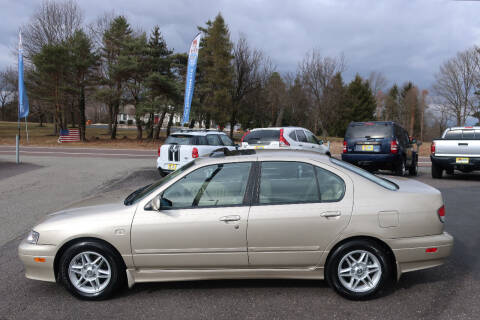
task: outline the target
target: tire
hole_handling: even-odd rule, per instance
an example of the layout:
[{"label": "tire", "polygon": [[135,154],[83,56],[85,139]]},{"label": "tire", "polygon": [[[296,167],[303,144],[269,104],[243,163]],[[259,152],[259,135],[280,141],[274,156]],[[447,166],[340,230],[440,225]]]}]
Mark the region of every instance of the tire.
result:
[{"label": "tire", "polygon": [[432,178],[437,179],[443,178],[442,177],[443,173],[443,169],[439,166],[432,162],[431,171]]},{"label": "tire", "polygon": [[396,164],[395,165],[394,171],[395,175],[402,176],[404,176],[406,172],[406,163],[404,158],[400,158],[402,159]]},{"label": "tire", "polygon": [[158,171],[161,177],[164,177],[168,174],[161,169],[162,168],[158,168]]},{"label": "tire", "polygon": [[328,283],[337,293],[346,298],[352,300],[364,300],[372,298],[390,288],[393,282],[392,265],[384,249],[373,241],[365,240],[355,240],[343,244],[336,249],[328,261],[326,269],[326,278]]},{"label": "tire", "polygon": [[418,174],[418,159],[416,156],[412,161],[412,165],[409,169],[409,175],[413,176],[417,176]]},{"label": "tire", "polygon": [[126,276],[123,263],[121,259],[112,248],[99,242],[93,241],[84,241],[72,245],[64,252],[59,262],[59,278],[69,292],[80,299],[89,300],[100,300],[108,298],[124,285]]}]

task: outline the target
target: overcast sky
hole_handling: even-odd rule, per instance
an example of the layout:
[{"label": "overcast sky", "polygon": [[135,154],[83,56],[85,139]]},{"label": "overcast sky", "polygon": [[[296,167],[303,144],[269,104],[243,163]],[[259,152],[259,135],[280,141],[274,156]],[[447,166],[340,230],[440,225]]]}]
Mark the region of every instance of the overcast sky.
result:
[{"label": "overcast sky", "polygon": [[[430,88],[434,80],[434,75],[441,63],[459,51],[480,44],[480,1],[386,0],[338,0],[312,1],[260,0],[222,1],[204,0],[200,1],[164,0],[78,0],[87,24],[104,12],[113,12],[126,16],[133,27],[150,31],[155,24],[159,25],[168,45],[179,52],[186,52],[190,42],[197,31],[196,27],[215,17],[218,12],[222,13],[229,27],[232,39],[236,40],[241,32],[246,36],[251,45],[261,50],[270,57],[280,72],[294,71],[306,52],[315,48],[325,55],[338,55],[343,53],[346,59],[347,69],[344,75],[346,80],[350,80],[356,73],[366,76],[372,71],[380,71],[387,77],[390,86],[393,82],[401,83],[411,80],[422,88]],[[17,63],[12,51],[16,43],[19,26],[28,22],[29,18],[39,4],[40,0],[0,0],[0,69]]]}]

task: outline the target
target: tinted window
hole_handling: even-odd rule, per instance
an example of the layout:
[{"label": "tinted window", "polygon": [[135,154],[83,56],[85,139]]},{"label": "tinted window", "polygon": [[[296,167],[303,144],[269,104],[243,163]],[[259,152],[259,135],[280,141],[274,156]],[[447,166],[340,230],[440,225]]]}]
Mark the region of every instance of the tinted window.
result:
[{"label": "tinted window", "polygon": [[463,130],[462,134],[462,138],[465,140],[471,140],[475,139],[475,134],[474,130]]},{"label": "tinted window", "polygon": [[261,167],[259,202],[261,204],[296,203],[320,201],[314,170],[312,165],[298,162],[263,162]]},{"label": "tinted window", "polygon": [[243,142],[247,142],[249,144],[261,144],[267,142],[275,141],[279,141],[280,134],[280,130],[254,130],[256,131],[252,131],[244,137]]},{"label": "tinted window", "polygon": [[221,145],[221,144],[217,136],[218,135],[209,134],[211,135],[206,135],[206,140],[207,138],[208,145],[213,145],[218,146],[216,145]]},{"label": "tinted window", "polygon": [[330,161],[335,164],[339,166],[357,174],[383,187],[390,190],[397,190],[398,186],[389,180],[378,177],[365,170],[346,162],[338,160],[334,158],[330,158]]},{"label": "tinted window", "polygon": [[303,142],[307,142],[307,138],[303,130],[296,130],[297,138],[298,136],[298,141]]},{"label": "tinted window", "polygon": [[289,138],[295,141],[297,141],[297,137],[296,136],[295,131],[292,131],[291,133],[290,131]]},{"label": "tinted window", "polygon": [[368,123],[352,123],[348,128],[346,133],[345,138],[364,138],[368,137],[375,138],[383,138],[392,137],[393,132],[392,128],[394,127],[390,124]]},{"label": "tinted window", "polygon": [[333,173],[322,168],[316,167],[316,174],[319,187],[320,191],[321,201],[324,202],[332,202],[339,201],[342,199],[345,192],[345,183],[340,177]]},{"label": "tinted window", "polygon": [[196,136],[196,139],[197,145],[208,145],[208,142],[205,136]]},{"label": "tinted window", "polygon": [[315,144],[319,144],[319,142],[317,138],[313,135],[314,134],[308,131],[306,131],[307,139],[309,143]]},{"label": "tinted window", "polygon": [[219,137],[224,145],[227,146],[233,146],[233,142],[230,139],[230,138],[225,135],[221,134],[220,136],[219,134]]},{"label": "tinted window", "polygon": [[461,140],[462,138],[462,130],[451,130],[447,132],[444,138],[444,139],[449,140]]},{"label": "tinted window", "polygon": [[176,135],[171,135],[165,140],[165,144],[169,144],[188,145],[193,145],[194,143],[194,137],[190,135],[186,135],[174,134]]},{"label": "tinted window", "polygon": [[189,174],[171,186],[164,192],[162,197],[171,201],[172,205],[171,208],[188,208],[195,207],[224,206],[241,205],[243,202],[249,174],[251,166],[250,162],[241,163],[221,164],[203,167]]}]

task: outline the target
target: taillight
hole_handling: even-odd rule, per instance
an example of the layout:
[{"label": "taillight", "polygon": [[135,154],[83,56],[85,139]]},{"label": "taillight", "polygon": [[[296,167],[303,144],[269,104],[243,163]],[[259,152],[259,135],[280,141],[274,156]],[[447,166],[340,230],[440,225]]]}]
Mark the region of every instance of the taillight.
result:
[{"label": "taillight", "polygon": [[158,157],[160,157],[161,148],[159,145],[158,150]]},{"label": "taillight", "polygon": [[442,223],[445,222],[445,214],[446,214],[445,210],[445,206],[443,204],[442,207],[439,208],[437,212],[439,218]]},{"label": "taillight", "polygon": [[243,141],[246,135],[247,135],[251,132],[250,131],[246,131],[248,132],[245,132],[241,139],[241,143],[243,143]]},{"label": "taillight", "polygon": [[390,146],[390,152],[393,154],[397,154],[398,152],[398,141],[396,140],[392,140]]},{"label": "taillight", "polygon": [[192,158],[198,158],[199,156],[198,149],[195,147],[193,147],[192,152]]},{"label": "taillight", "polygon": [[347,142],[345,141],[343,141],[343,153],[347,153]]},{"label": "taillight", "polygon": [[431,153],[434,154],[435,154],[436,148],[435,142],[432,142],[431,147]]},{"label": "taillight", "polygon": [[283,147],[290,146],[289,142],[287,141],[283,135],[284,131],[284,129],[280,129],[280,133],[279,142],[280,147]]}]

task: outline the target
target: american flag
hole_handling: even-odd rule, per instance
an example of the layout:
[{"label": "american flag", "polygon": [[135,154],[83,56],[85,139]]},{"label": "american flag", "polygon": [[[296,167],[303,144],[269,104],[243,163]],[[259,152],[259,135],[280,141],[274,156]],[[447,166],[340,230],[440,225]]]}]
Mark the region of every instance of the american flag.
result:
[{"label": "american flag", "polygon": [[60,131],[60,136],[58,140],[59,143],[66,142],[73,142],[80,141],[80,134],[79,129],[66,129]]}]

